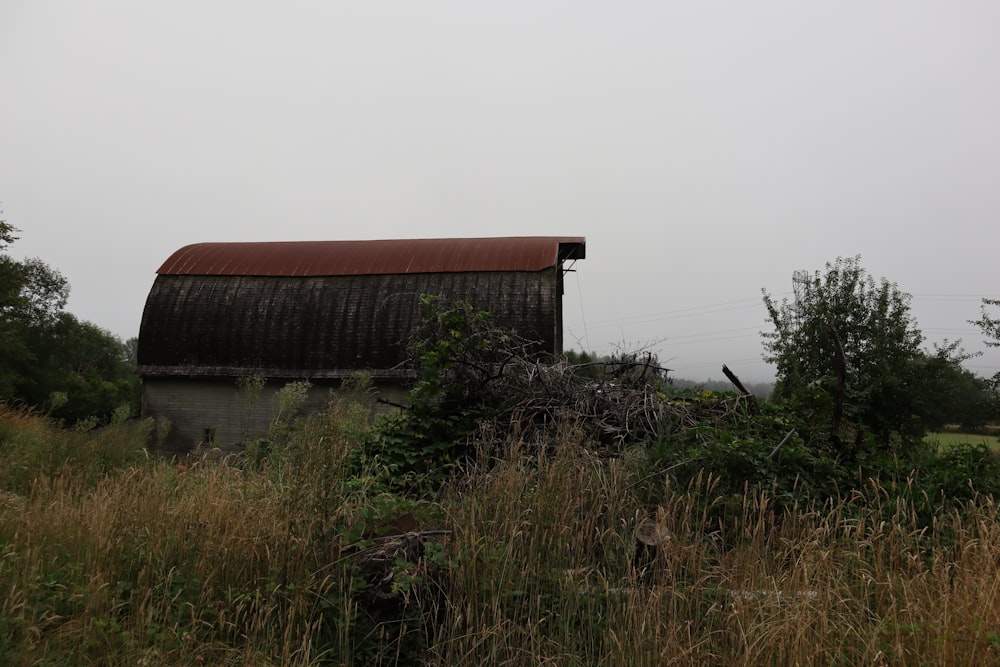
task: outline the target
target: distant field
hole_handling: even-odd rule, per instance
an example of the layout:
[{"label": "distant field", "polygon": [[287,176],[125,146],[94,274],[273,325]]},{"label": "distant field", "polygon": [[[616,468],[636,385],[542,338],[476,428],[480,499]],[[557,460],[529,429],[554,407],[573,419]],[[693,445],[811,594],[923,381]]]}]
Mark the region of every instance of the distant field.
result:
[{"label": "distant field", "polygon": [[931,443],[935,443],[940,447],[946,447],[958,444],[977,444],[984,443],[995,449],[1000,450],[1000,437],[994,434],[989,435],[983,434],[969,434],[950,431],[929,433],[926,437],[926,440]]}]

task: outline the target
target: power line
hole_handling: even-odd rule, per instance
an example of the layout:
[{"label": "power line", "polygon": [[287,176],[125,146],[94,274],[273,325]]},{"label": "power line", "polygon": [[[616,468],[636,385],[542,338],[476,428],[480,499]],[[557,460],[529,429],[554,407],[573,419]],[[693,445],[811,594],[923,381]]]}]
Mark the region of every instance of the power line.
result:
[{"label": "power line", "polygon": [[756,298],[710,304],[654,313],[649,313],[599,321],[589,323],[590,328],[603,328],[625,324],[640,324],[666,320],[686,318],[750,308],[760,306],[760,300]]},{"label": "power line", "polygon": [[702,338],[695,340],[677,341],[672,338],[668,338],[664,341],[663,346],[680,346],[701,343],[740,339],[741,338],[756,338],[759,334],[740,334],[742,335]]},{"label": "power line", "polygon": [[949,294],[911,294],[910,296],[916,299],[941,300],[974,300],[978,301],[984,298],[991,299],[995,299],[1000,297],[992,297],[988,295]]},{"label": "power line", "polygon": [[750,331],[758,331],[759,327],[756,326],[752,327],[747,327],[721,330],[674,336],[667,336],[667,341],[678,341],[679,339],[692,338],[699,338],[707,336],[714,336],[722,334]]}]

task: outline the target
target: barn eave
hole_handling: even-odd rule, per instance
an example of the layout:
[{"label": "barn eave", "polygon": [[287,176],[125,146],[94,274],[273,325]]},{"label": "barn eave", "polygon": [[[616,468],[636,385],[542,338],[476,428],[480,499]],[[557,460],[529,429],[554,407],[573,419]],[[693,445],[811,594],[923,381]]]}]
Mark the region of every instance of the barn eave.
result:
[{"label": "barn eave", "polygon": [[137,369],[141,378],[235,378],[260,376],[269,379],[302,380],[340,380],[361,374],[367,375],[374,380],[391,380],[404,381],[416,379],[416,373],[411,369],[301,369],[188,365],[184,366],[140,365]]}]

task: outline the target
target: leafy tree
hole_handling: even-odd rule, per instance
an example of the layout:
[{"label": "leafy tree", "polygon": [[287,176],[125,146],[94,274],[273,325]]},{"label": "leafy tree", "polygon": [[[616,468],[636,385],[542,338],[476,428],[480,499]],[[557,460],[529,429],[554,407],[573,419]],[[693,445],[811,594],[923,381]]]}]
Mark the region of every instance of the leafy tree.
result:
[{"label": "leafy tree", "polygon": [[127,346],[114,335],[88,322],[82,322],[64,310],[69,294],[69,284],[62,274],[37,258],[17,261],[4,252],[17,238],[17,229],[0,219],[0,401],[23,403],[46,411],[71,423],[90,418],[106,422],[124,403],[132,414],[138,409],[138,380],[129,362]]},{"label": "leafy tree", "polygon": [[137,366],[138,361],[138,337],[133,336],[127,339],[124,344],[124,351],[125,359],[132,367]]},{"label": "leafy tree", "polygon": [[[978,320],[970,320],[969,322],[978,326],[986,339],[985,344],[991,347],[1000,347],[1000,317],[993,317],[988,311],[988,307],[1000,307],[1000,299],[983,298],[981,306],[981,318]],[[992,377],[992,381],[994,388],[1000,388],[1000,371]]]},{"label": "leafy tree", "polygon": [[20,274],[19,309],[18,315],[24,322],[33,326],[49,326],[54,325],[65,306],[68,300],[70,288],[67,280],[60,272],[50,267],[38,258],[29,258],[19,262]]},{"label": "leafy tree", "polygon": [[942,346],[936,346],[933,354],[925,354],[916,363],[916,375],[920,381],[916,389],[921,400],[919,411],[925,427],[930,430],[939,430],[947,424],[956,424],[966,431],[975,431],[982,428],[995,415],[989,382],[961,366],[962,362],[976,356],[964,352],[957,342],[945,342]]},{"label": "leafy tree", "polygon": [[52,326],[33,328],[30,343],[37,359],[29,378],[19,386],[19,397],[28,404],[45,408],[55,417],[72,424],[94,416],[99,423],[105,423],[111,419],[113,413],[125,406],[129,415],[138,413],[139,382],[133,368],[126,359],[125,344],[114,335],[89,322],[81,321],[70,313],[61,313]]},{"label": "leafy tree", "polygon": [[27,357],[28,353],[21,338],[16,314],[20,308],[21,298],[21,265],[3,251],[17,239],[16,234],[18,230],[0,218],[0,397],[10,396],[13,391],[14,384],[21,376],[23,370],[19,362]]},{"label": "leafy tree", "polygon": [[918,415],[920,398],[913,390],[919,379],[919,367],[914,363],[922,358],[921,345],[923,338],[909,312],[910,297],[884,278],[877,282],[860,266],[860,256],[827,263],[825,273],[817,272],[805,284],[799,299],[791,304],[787,299],[778,304],[764,289],[764,302],[775,331],[764,333],[765,360],[777,365],[774,399],[797,400],[816,417],[828,419],[830,442],[837,450],[842,448],[842,437],[848,435],[851,441],[843,451],[850,457],[856,457],[871,434],[875,436],[878,448],[890,448],[897,437],[904,443],[914,443],[924,432]]}]

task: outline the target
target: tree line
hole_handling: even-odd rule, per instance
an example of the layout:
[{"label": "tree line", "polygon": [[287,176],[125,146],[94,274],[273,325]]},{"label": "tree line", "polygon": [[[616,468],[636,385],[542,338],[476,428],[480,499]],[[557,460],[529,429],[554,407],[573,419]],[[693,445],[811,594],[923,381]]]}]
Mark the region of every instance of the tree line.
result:
[{"label": "tree line", "polygon": [[135,338],[127,342],[94,324],[80,319],[65,310],[70,291],[69,283],[61,273],[38,258],[16,260],[9,255],[9,248],[18,238],[18,229],[0,218],[0,401],[12,405],[23,405],[42,412],[71,426],[91,426],[126,418],[138,413],[139,383],[134,364]]}]

